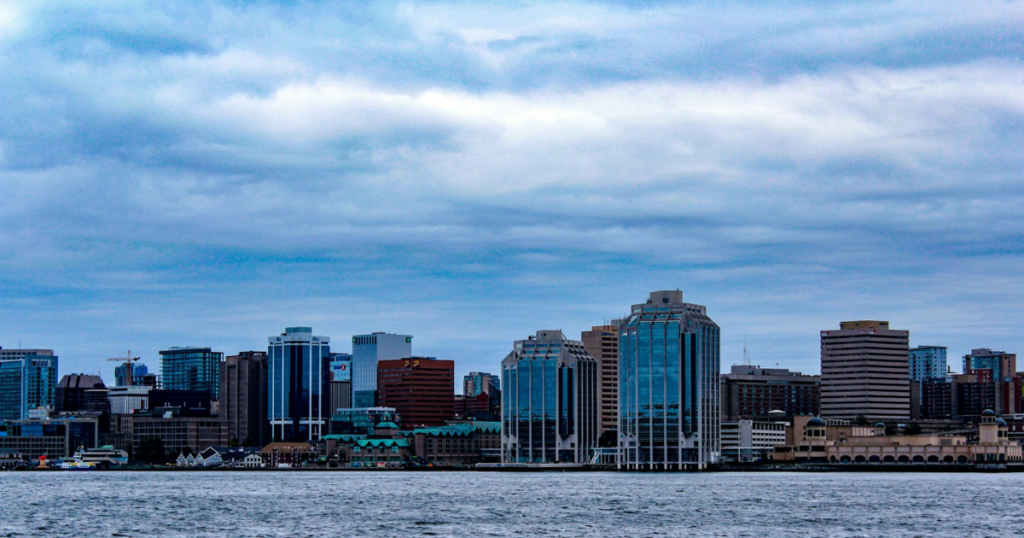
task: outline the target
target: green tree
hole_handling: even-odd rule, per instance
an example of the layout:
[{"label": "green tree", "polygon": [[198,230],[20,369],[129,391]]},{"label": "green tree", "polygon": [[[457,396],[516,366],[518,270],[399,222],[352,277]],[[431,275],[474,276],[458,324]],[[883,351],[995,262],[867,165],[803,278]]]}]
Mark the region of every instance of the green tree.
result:
[{"label": "green tree", "polygon": [[154,436],[149,436],[140,439],[139,446],[135,458],[138,462],[145,463],[166,463],[167,457],[162,438]]},{"label": "green tree", "polygon": [[257,446],[255,442],[251,437],[247,435],[241,442],[241,446],[246,447],[250,447]]},{"label": "green tree", "polygon": [[920,425],[915,422],[911,422],[904,430],[904,434],[909,435],[916,436],[922,434],[922,429]]},{"label": "green tree", "polygon": [[868,419],[862,414],[858,414],[855,418],[854,423],[855,425],[862,426],[867,426],[869,423]]},{"label": "green tree", "polygon": [[229,440],[228,445],[230,447],[236,447],[240,446],[238,441],[237,438],[233,437]]}]

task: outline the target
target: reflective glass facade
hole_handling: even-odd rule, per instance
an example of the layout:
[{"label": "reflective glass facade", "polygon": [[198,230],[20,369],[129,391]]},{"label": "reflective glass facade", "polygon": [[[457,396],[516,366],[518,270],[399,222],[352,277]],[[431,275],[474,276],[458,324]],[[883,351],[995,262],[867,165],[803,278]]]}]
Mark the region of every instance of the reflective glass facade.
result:
[{"label": "reflective glass facade", "polygon": [[142,377],[149,373],[146,364],[132,363],[132,379],[128,377],[129,372],[127,364],[122,364],[115,367],[114,375],[115,377],[115,386],[129,386],[133,384],[138,385],[142,385]]},{"label": "reflective glass facade", "polygon": [[367,335],[360,335],[352,337],[352,379],[353,407],[374,407],[377,403],[377,363],[383,360],[394,360],[412,357],[412,336],[379,332]]},{"label": "reflective glass facade", "polygon": [[598,382],[598,365],[578,341],[567,340],[560,331],[538,331],[537,336],[528,340],[516,341],[514,350],[502,362],[502,452],[502,461],[506,463],[588,463],[599,437]]},{"label": "reflective glass facade", "polygon": [[175,347],[168,350],[160,351],[161,361],[161,379],[163,388],[167,390],[182,390],[203,391],[215,395],[219,393],[219,377],[220,363],[223,359],[223,353],[213,351],[208,347]]},{"label": "reflective glass facade", "polygon": [[647,303],[633,306],[632,311],[619,327],[619,457],[621,466],[638,469],[667,469],[702,468],[717,461],[720,451],[720,329],[706,314],[705,307],[682,302],[682,293],[678,291],[654,292]]},{"label": "reflective glass facade", "polygon": [[20,420],[27,419],[30,410],[40,407],[54,407],[57,382],[58,356],[27,354],[20,358],[0,359],[0,420]]},{"label": "reflective glass facade", "polygon": [[268,411],[273,438],[286,441],[317,439],[326,432],[325,426],[332,412],[329,408],[330,358],[329,337],[312,335],[312,329],[308,327],[287,328],[282,335],[269,338],[268,355],[269,406]]}]

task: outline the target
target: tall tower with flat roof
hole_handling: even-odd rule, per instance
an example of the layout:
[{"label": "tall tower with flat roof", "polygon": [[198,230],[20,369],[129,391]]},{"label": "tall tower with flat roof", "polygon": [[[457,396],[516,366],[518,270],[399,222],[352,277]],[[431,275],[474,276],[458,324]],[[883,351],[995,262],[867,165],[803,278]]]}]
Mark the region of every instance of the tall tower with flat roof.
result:
[{"label": "tall tower with flat roof", "polygon": [[887,321],[863,320],[841,322],[839,330],[820,331],[821,353],[821,416],[827,418],[852,420],[861,415],[870,420],[904,420],[910,417],[909,331],[890,329]]}]

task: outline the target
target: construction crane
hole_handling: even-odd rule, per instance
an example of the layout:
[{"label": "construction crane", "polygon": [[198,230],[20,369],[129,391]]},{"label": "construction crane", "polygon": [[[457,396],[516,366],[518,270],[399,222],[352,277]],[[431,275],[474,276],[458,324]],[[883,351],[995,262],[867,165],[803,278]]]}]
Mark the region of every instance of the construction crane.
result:
[{"label": "construction crane", "polygon": [[132,357],[129,349],[126,357],[107,358],[107,362],[122,362],[126,367],[126,371],[127,377],[126,381],[127,386],[134,386],[134,369],[132,363],[140,360],[140,357]]}]

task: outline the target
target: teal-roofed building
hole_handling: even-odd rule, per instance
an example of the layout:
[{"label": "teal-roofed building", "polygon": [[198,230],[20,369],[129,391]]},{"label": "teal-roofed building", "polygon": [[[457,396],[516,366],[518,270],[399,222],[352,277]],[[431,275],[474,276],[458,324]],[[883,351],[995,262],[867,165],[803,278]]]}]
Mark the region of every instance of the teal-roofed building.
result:
[{"label": "teal-roofed building", "polygon": [[348,466],[359,468],[399,468],[409,463],[413,457],[412,443],[404,437],[386,439],[368,438],[358,440],[342,448],[341,452]]},{"label": "teal-roofed building", "polygon": [[500,461],[501,439],[501,422],[472,421],[468,422],[452,423],[445,426],[415,429],[411,432],[414,445],[417,464],[432,466],[472,466],[485,461]]}]

